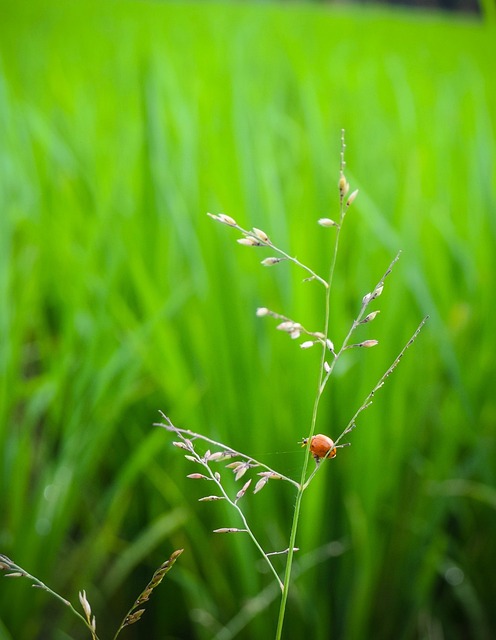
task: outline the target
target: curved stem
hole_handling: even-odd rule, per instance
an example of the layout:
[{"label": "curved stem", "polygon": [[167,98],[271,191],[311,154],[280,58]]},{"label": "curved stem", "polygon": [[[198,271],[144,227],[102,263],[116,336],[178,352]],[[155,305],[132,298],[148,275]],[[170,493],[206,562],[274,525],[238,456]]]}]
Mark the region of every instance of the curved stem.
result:
[{"label": "curved stem", "polygon": [[[312,438],[315,432],[320,402],[329,375],[325,370],[326,356],[328,352],[327,341],[329,332],[330,316],[330,297],[337,259],[341,231],[346,212],[343,196],[340,200],[340,222],[338,226],[334,242],[334,247],[329,272],[329,277],[326,283],[324,332],[325,337],[322,349],[322,355],[320,365],[318,385],[313,407],[307,446],[301,473],[300,486],[296,498],[290,535],[288,556],[284,579],[284,587],[280,605],[276,635],[276,640],[281,640],[289,591],[293,559],[303,494],[307,486],[305,482],[310,458],[310,447]],[[341,172],[342,176],[344,160],[342,159]]]}]

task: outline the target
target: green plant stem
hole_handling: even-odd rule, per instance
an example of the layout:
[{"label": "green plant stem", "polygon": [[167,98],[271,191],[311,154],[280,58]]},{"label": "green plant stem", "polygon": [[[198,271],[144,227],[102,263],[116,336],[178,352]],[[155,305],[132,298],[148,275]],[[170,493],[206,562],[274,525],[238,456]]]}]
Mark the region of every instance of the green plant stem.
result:
[{"label": "green plant stem", "polygon": [[199,457],[199,461],[208,472],[211,478],[218,487],[224,497],[230,505],[236,509],[244,525],[246,531],[261,554],[267,563],[270,569],[277,581],[281,590],[284,591],[284,586],[275,568],[254,534],[249,525],[243,512],[236,502],[231,499],[225,490],[221,482],[217,478],[210,468],[208,464],[204,463]]},{"label": "green plant stem", "polygon": [[[265,552],[250,528],[244,515],[240,507],[235,503],[228,498],[231,505],[235,507],[239,514],[242,520],[248,534],[259,551],[269,566],[282,592],[284,593],[284,585],[275,568],[270,560],[268,556]],[[288,552],[288,554],[295,550],[292,547]]]},{"label": "green plant stem", "polygon": [[308,443],[303,463],[300,481],[294,508],[292,524],[290,535],[288,556],[285,570],[283,591],[280,604],[276,634],[276,640],[281,639],[291,578],[293,559],[303,494],[308,485],[305,483],[310,457],[310,448],[311,440],[315,432],[320,402],[325,386],[326,376],[324,366],[328,349],[327,344],[330,316],[330,297],[339,246],[340,235],[345,214],[345,209],[343,205],[343,198],[341,198],[340,207],[340,221],[335,237],[333,254],[329,272],[329,278],[326,284],[324,333],[326,339],[323,344],[317,391],[313,407]]}]

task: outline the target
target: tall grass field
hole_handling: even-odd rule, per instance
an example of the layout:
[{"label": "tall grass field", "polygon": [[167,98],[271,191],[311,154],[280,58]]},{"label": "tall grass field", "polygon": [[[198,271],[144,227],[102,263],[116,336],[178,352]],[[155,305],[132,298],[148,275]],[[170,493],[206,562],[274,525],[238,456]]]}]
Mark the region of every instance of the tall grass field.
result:
[{"label": "tall grass field", "polygon": [[[166,431],[153,425],[162,409],[177,425],[226,443],[297,479],[305,453],[298,444],[308,433],[317,382],[318,354],[300,349],[254,311],[263,305],[318,328],[324,312],[316,285],[285,263],[269,269],[259,266],[267,251],[236,244],[236,234],[212,222],[205,213],[232,215],[244,228],[257,227],[319,273],[328,271],[332,236],[315,221],[337,215],[341,128],[346,130],[346,176],[359,193],[343,229],[332,294],[330,334],[339,343],[367,294],[400,249],[402,253],[377,304],[381,313],[364,335],[380,342],[374,349],[353,350],[343,359],[323,400],[317,431],[336,437],[427,313],[431,319],[348,438],[351,444],[323,467],[304,498],[284,635],[289,640],[489,640],[496,635],[496,170],[495,28],[479,20],[429,13],[299,3],[1,2],[0,35],[0,551],[75,604],[84,588],[96,619],[100,639],[109,638],[156,569],[176,548],[185,550],[152,596],[141,621],[123,631],[122,638],[161,640],[273,639],[281,593],[256,550],[244,536],[214,535],[213,528],[240,526],[225,504],[199,502],[205,488],[185,477],[193,471]],[[90,635],[65,607],[25,579],[0,577],[0,640],[76,640]],[[295,494],[276,481],[261,492],[244,498],[246,512],[267,548],[285,549],[288,543]],[[282,575],[285,559],[273,559]]]}]

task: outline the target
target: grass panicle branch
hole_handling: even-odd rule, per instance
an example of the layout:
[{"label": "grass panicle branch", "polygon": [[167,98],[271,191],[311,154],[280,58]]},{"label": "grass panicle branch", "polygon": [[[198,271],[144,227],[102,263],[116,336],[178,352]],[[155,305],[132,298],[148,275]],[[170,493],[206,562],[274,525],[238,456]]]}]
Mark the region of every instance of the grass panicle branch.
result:
[{"label": "grass panicle branch", "polygon": [[[355,348],[374,348],[380,343],[374,337],[357,342],[351,342],[357,328],[372,323],[381,311],[370,307],[382,294],[387,279],[399,259],[401,251],[397,254],[375,286],[362,298],[359,310],[338,350],[329,334],[331,311],[331,296],[343,226],[347,213],[359,194],[357,188],[350,193],[350,186],[345,174],[345,141],[343,129],[341,137],[340,169],[338,184],[339,213],[336,220],[325,217],[317,221],[322,228],[334,229],[328,278],[324,279],[311,268],[274,243],[265,231],[255,227],[248,230],[239,225],[234,218],[225,214],[207,214],[213,219],[240,232],[242,236],[236,241],[243,246],[271,248],[275,255],[262,259],[261,264],[266,267],[273,267],[284,261],[289,261],[309,274],[305,281],[315,280],[324,286],[325,300],[325,311],[322,330],[311,331],[285,314],[273,311],[266,307],[259,307],[256,312],[257,317],[271,317],[280,322],[275,328],[285,333],[294,341],[304,338],[299,347],[306,350],[320,344],[322,351],[317,385],[308,433],[302,442],[306,449],[299,481],[285,476],[261,463],[252,457],[232,449],[201,434],[178,428],[162,413],[165,422],[158,425],[176,434],[181,440],[174,445],[186,450],[185,458],[201,465],[206,474],[189,474],[189,478],[213,480],[221,494],[203,497],[202,501],[225,499],[236,509],[244,528],[227,527],[216,529],[216,533],[248,533],[254,543],[270,567],[282,591],[275,640],[281,639],[288,599],[302,501],[304,493],[322,467],[322,460],[336,457],[337,449],[350,445],[340,441],[355,428],[358,416],[371,404],[374,396],[398,365],[405,352],[416,339],[427,319],[423,319],[413,335],[368,395],[335,441],[323,434],[315,435],[321,400],[337,364],[346,351]],[[257,493],[274,477],[291,483],[297,489],[288,547],[284,552],[267,552],[263,550],[238,503],[251,486],[251,480],[246,481],[234,498],[229,496],[223,485],[221,474],[210,467],[211,463],[232,458],[237,460],[226,465],[233,470],[237,481],[250,470],[259,467],[264,469],[252,493]],[[280,579],[269,558],[276,553],[286,553],[286,563],[283,580]],[[203,455],[196,451],[193,443],[197,440],[213,445],[219,450],[212,454],[208,449]],[[309,464],[312,456],[317,464],[309,474]]]},{"label": "grass panicle branch", "polygon": [[[96,632],[96,619],[92,612],[85,590],[79,591],[79,600],[83,610],[84,616],[67,600],[36,577],[32,575],[4,555],[0,555],[0,571],[6,572],[4,577],[23,577],[32,581],[34,587],[42,589],[70,609],[73,614],[86,626],[91,635],[91,640],[100,640]],[[149,599],[153,591],[161,582],[184,550],[180,549],[173,552],[169,558],[155,572],[151,580],[138,597],[122,621],[112,640],[116,640],[124,628],[139,621],[145,611],[142,607]]]},{"label": "grass panicle branch", "polygon": [[92,614],[90,605],[86,597],[85,591],[79,592],[79,599],[84,612],[84,616],[73,606],[71,602],[67,600],[36,577],[28,572],[4,555],[0,555],[0,570],[8,572],[4,575],[7,577],[21,577],[26,578],[32,582],[33,587],[41,589],[48,593],[57,600],[70,609],[73,614],[83,622],[90,632],[92,640],[99,640],[96,631],[96,623],[95,618]]},{"label": "grass panicle branch", "polygon": [[281,256],[280,258],[270,257],[263,260],[262,263],[265,266],[272,266],[283,261],[289,261],[305,271],[310,275],[304,281],[309,281],[316,280],[326,288],[328,287],[328,282],[308,266],[299,261],[296,257],[290,256],[287,252],[273,244],[265,232],[255,227],[251,230],[247,230],[243,228],[231,217],[224,214],[214,214],[208,213],[207,215],[213,219],[221,223],[234,228],[240,232],[243,237],[237,240],[239,244],[250,247],[267,247],[272,249]]},{"label": "grass panicle branch", "polygon": [[183,549],[178,549],[172,553],[170,557],[154,572],[152,578],[148,584],[138,597],[122,621],[114,636],[113,640],[117,639],[121,631],[126,627],[138,622],[141,618],[145,610],[143,606],[149,599],[154,590],[162,581],[165,576],[172,568],[174,564],[183,551]]},{"label": "grass panicle branch", "polygon": [[186,430],[176,428],[167,416],[161,413],[167,424],[156,424],[173,432],[180,438],[179,442],[174,443],[177,447],[186,451],[185,458],[202,466],[206,474],[196,473],[187,475],[192,479],[213,481],[221,495],[208,495],[200,499],[200,501],[209,501],[224,500],[236,510],[243,524],[243,529],[231,527],[225,527],[214,530],[214,533],[247,533],[267,564],[280,587],[283,591],[283,584],[269,556],[281,553],[282,552],[265,552],[245,516],[242,509],[238,503],[245,495],[251,485],[252,479],[247,480],[235,496],[231,497],[224,485],[222,475],[219,471],[212,469],[211,464],[220,462],[237,457],[242,457],[244,461],[236,461],[228,463],[226,467],[232,470],[236,480],[240,480],[249,470],[262,466],[266,470],[259,473],[260,478],[254,488],[253,493],[257,493],[272,479],[286,480],[292,484],[297,484],[292,480],[247,456],[239,454],[231,449],[225,447],[220,443],[215,443],[221,450],[213,453],[209,450],[201,454],[196,451],[194,441],[198,439],[213,443],[210,439]]}]

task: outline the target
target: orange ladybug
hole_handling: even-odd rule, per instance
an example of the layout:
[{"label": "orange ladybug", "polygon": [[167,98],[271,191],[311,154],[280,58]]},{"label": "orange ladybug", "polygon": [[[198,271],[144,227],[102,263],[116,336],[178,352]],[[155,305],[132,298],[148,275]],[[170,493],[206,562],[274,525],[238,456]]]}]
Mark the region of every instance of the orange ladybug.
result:
[{"label": "orange ladybug", "polygon": [[[332,439],[325,435],[317,434],[312,437],[310,445],[310,450],[316,462],[319,463],[324,458],[333,458],[336,456],[337,450]],[[304,438],[301,442],[302,447],[308,445],[308,438]]]}]

